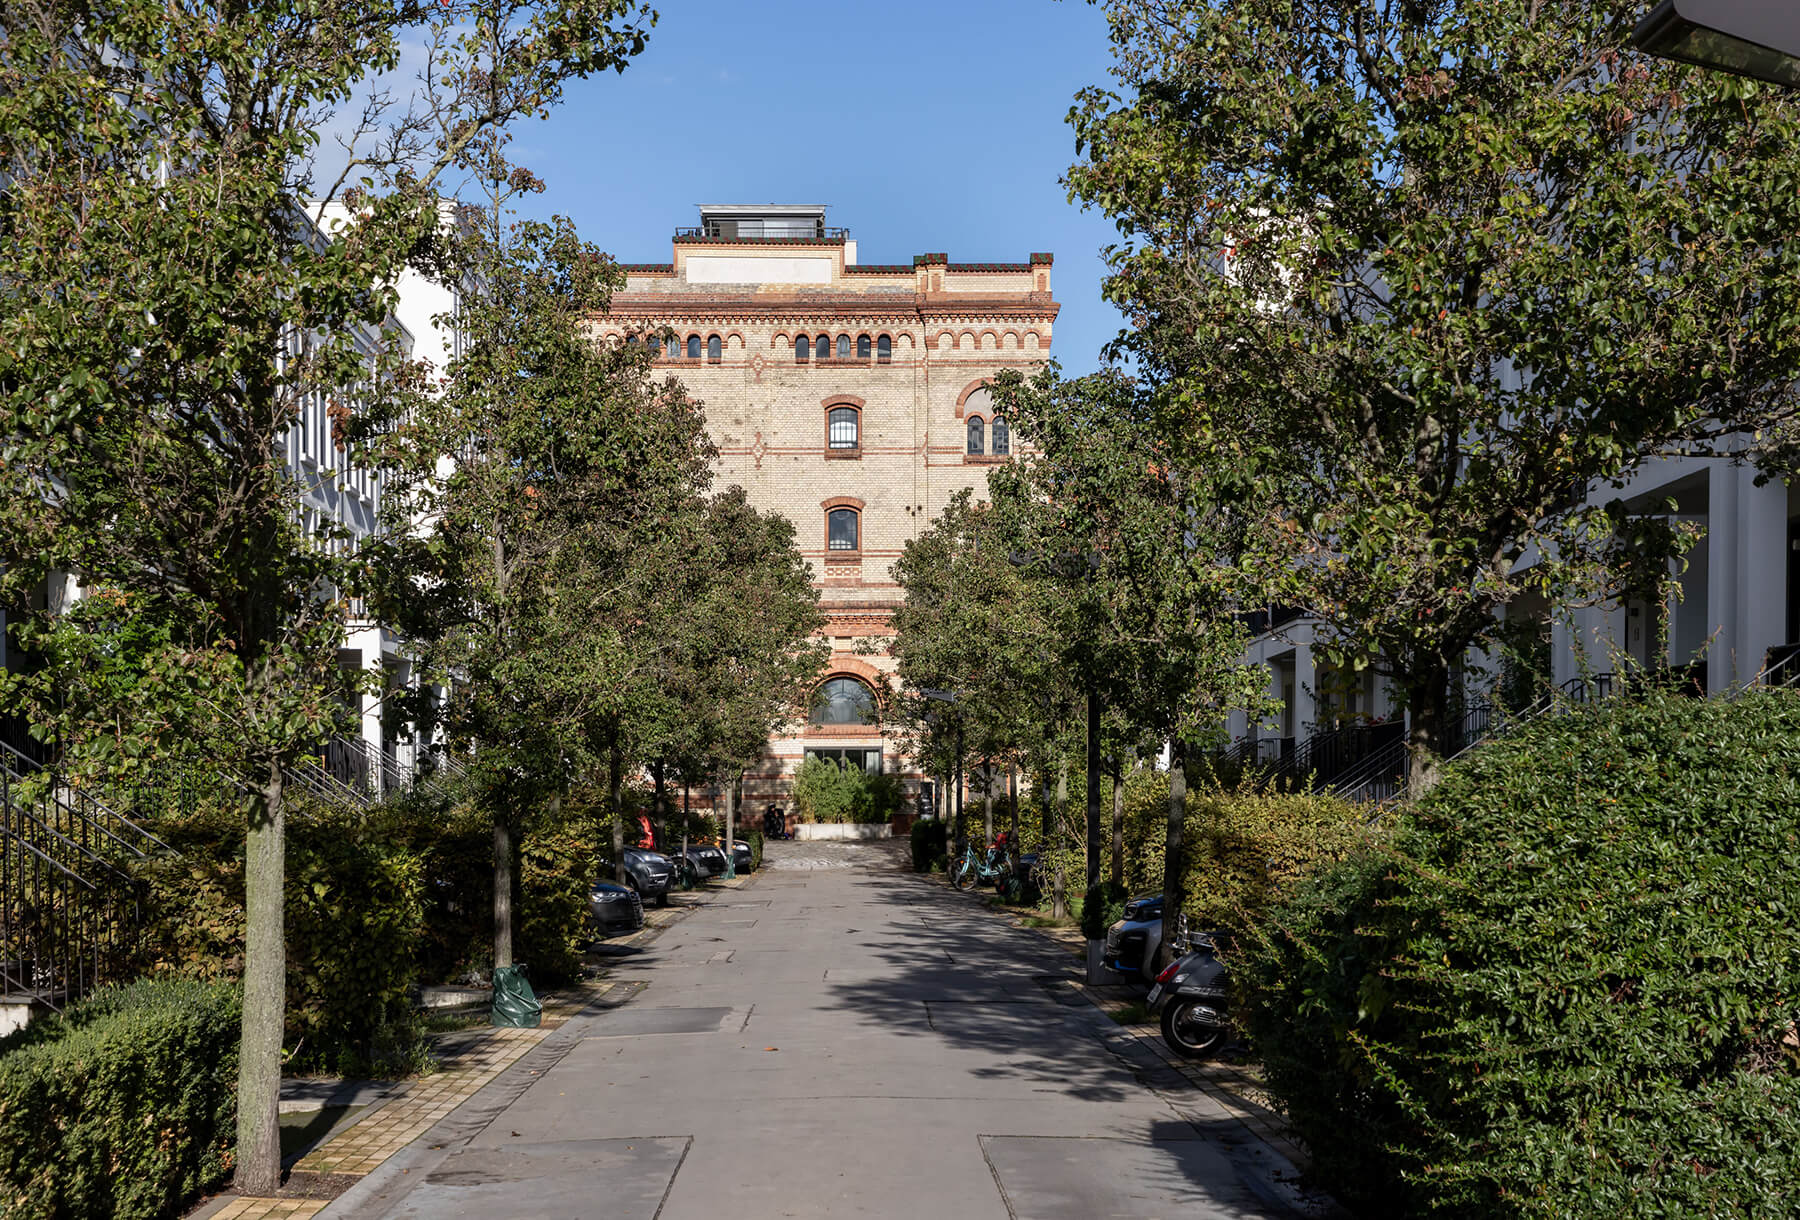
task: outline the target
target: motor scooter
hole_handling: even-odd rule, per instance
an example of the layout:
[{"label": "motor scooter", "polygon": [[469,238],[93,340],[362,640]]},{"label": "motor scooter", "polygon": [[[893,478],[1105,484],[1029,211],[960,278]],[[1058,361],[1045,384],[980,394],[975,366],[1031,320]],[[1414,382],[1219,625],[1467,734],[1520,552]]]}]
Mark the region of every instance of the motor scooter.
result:
[{"label": "motor scooter", "polygon": [[1213,1056],[1226,1043],[1230,1028],[1228,1011],[1229,979],[1225,964],[1217,957],[1215,945],[1209,936],[1197,935],[1190,938],[1190,951],[1160,972],[1145,1001],[1149,1011],[1160,1014],[1163,1039],[1169,1048],[1185,1058],[1201,1059]]}]

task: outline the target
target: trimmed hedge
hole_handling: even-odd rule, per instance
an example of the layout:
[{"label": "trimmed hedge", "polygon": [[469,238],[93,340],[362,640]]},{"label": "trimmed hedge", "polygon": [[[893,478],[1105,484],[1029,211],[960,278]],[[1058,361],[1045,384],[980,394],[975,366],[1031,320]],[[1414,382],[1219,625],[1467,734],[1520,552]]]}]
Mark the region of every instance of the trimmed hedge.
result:
[{"label": "trimmed hedge", "polygon": [[62,1017],[37,1021],[0,1044],[0,1216],[49,1220],[79,1217],[153,1218],[179,1214],[198,1194],[222,1180],[231,1170],[242,997],[234,984],[147,980],[127,987],[98,991]]},{"label": "trimmed hedge", "polygon": [[756,829],[740,829],[738,833],[750,847],[753,871],[760,869],[763,861],[764,847],[764,837],[761,831]]},{"label": "trimmed hedge", "polygon": [[1800,1012],[1800,819],[1800,694],[1768,691],[1727,702],[1656,696],[1543,720],[1477,751],[1408,816],[1389,851],[1359,854],[1271,913],[1238,966],[1249,1022],[1273,1091],[1312,1150],[1319,1180],[1352,1207],[1387,1216],[1525,1217],[1792,1217],[1800,1164],[1800,1057],[1792,1040]]},{"label": "trimmed hedge", "polygon": [[921,873],[940,871],[947,865],[947,823],[941,819],[921,819],[914,822],[910,831],[910,843],[913,871]]}]

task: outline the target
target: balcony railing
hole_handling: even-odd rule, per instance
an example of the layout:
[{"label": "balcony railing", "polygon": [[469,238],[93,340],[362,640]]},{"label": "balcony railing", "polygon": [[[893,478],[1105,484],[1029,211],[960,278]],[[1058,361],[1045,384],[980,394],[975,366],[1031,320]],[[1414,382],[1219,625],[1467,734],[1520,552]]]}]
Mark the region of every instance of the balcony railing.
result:
[{"label": "balcony railing", "polygon": [[775,231],[767,233],[737,230],[734,225],[716,224],[676,228],[674,235],[675,241],[715,240],[724,241],[789,241],[800,243],[843,240],[849,237],[849,229],[841,227],[817,226],[809,232]]}]

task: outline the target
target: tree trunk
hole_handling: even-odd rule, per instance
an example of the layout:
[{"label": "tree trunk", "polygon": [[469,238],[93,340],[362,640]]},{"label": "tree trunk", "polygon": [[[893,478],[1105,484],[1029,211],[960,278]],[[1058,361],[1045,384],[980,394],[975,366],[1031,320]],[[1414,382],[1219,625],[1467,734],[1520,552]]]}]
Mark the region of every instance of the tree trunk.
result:
[{"label": "tree trunk", "polygon": [[666,763],[660,759],[653,767],[654,797],[653,805],[656,818],[661,821],[666,814],[666,792],[665,777]]},{"label": "tree trunk", "polygon": [[1007,785],[1009,816],[1009,830],[1012,847],[1016,853],[1019,849],[1020,825],[1017,782],[1017,771],[1014,763],[1010,759],[1007,766]]},{"label": "tree trunk", "polygon": [[[1183,881],[1185,870],[1184,839],[1186,781],[1185,771],[1186,753],[1184,742],[1177,736],[1171,741],[1168,802],[1166,814],[1164,875],[1162,887],[1166,929],[1175,926],[1175,913],[1180,912],[1184,904]],[[1174,937],[1165,937],[1161,943],[1157,964],[1159,969],[1172,961],[1177,949],[1186,947],[1172,944]]]},{"label": "tree trunk", "polygon": [[1406,789],[1408,800],[1416,801],[1427,794],[1441,778],[1443,760],[1450,738],[1450,670],[1446,664],[1417,675],[1408,692],[1409,729],[1407,745],[1408,764]]},{"label": "tree trunk", "polygon": [[513,838],[509,811],[502,795],[496,791],[492,813],[493,841],[493,934],[495,967],[514,965],[513,908]]},{"label": "tree trunk", "polygon": [[615,720],[609,727],[608,742],[608,783],[609,801],[612,817],[612,843],[615,875],[614,880],[619,885],[627,884],[624,862],[624,812],[622,804],[623,762],[621,750],[619,726]]},{"label": "tree trunk", "polygon": [[1053,802],[1052,786],[1047,768],[1041,768],[1038,777],[1038,790],[1040,809],[1040,851],[1048,851],[1053,838],[1055,816]]},{"label": "tree trunk", "polygon": [[285,786],[279,759],[269,759],[266,764],[259,810],[252,812],[246,835],[246,941],[238,1093],[235,1189],[247,1196],[271,1196],[278,1186],[281,1174],[278,1113],[285,1006]]},{"label": "tree trunk", "polygon": [[991,771],[992,765],[991,760],[984,759],[984,769],[987,776],[987,781],[984,785],[983,805],[984,809],[984,839],[986,843],[991,844],[994,838],[993,825],[993,788]]},{"label": "tree trunk", "polygon": [[733,847],[734,843],[736,806],[738,797],[736,779],[727,787],[725,804],[723,849],[726,863],[725,878],[730,879],[736,877]]},{"label": "tree trunk", "polygon": [[1112,798],[1111,853],[1110,869],[1111,879],[1117,885],[1124,885],[1124,807],[1125,803],[1124,764],[1122,760],[1113,774]]},{"label": "tree trunk", "polygon": [[951,830],[951,836],[954,841],[951,846],[953,854],[959,849],[964,833],[964,776],[962,750],[962,734],[959,726],[957,733],[953,776],[954,812]]},{"label": "tree trunk", "polygon": [[[1064,759],[1059,761],[1058,777],[1056,786],[1054,828],[1055,838],[1059,839],[1066,825],[1068,790],[1068,762]],[[1054,881],[1052,915],[1058,919],[1067,916],[1066,886],[1065,869],[1059,852]]]},{"label": "tree trunk", "polygon": [[1100,739],[1101,700],[1096,689],[1090,685],[1087,695],[1086,803],[1086,856],[1085,879],[1086,888],[1090,890],[1099,883],[1103,848],[1100,783],[1102,778]]}]

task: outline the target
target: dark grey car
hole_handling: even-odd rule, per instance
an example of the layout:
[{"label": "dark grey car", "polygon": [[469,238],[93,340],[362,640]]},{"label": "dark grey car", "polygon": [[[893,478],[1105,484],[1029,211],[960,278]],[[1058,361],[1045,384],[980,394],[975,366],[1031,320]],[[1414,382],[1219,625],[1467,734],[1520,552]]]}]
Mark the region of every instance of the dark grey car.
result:
[{"label": "dark grey car", "polygon": [[644,921],[642,902],[637,892],[627,887],[604,881],[595,884],[590,893],[590,913],[596,939],[620,932],[633,932],[643,927]]}]

